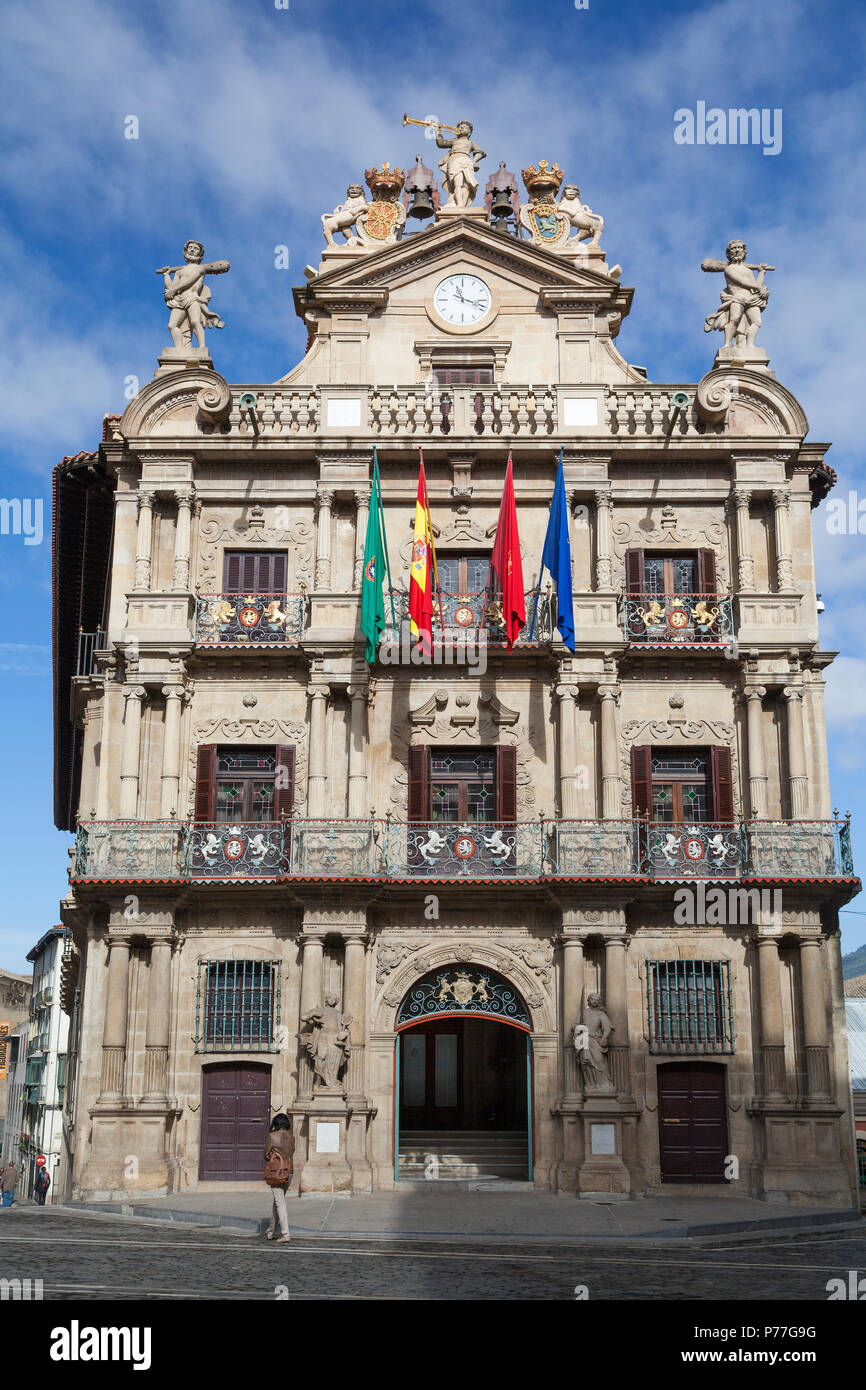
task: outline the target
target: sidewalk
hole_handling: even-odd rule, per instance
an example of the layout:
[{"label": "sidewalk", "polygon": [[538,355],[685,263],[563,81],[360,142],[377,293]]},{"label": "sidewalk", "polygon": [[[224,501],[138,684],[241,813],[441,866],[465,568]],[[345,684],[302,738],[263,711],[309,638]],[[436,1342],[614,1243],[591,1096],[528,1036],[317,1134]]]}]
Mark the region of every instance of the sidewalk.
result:
[{"label": "sidewalk", "polygon": [[[415,1237],[496,1241],[557,1241],[577,1239],[656,1239],[757,1232],[795,1231],[862,1220],[859,1211],[821,1207],[781,1206],[750,1198],[650,1197],[632,1201],[578,1200],[511,1184],[508,1190],[450,1191],[433,1182],[402,1187],[399,1191],[350,1196],[315,1195],[298,1200],[290,1192],[288,1203],[290,1231],[307,1236],[379,1239]],[[183,1194],[121,1202],[68,1204],[63,1210],[94,1212],[233,1229],[253,1234],[266,1230],[271,1201],[263,1184],[263,1193]]]}]

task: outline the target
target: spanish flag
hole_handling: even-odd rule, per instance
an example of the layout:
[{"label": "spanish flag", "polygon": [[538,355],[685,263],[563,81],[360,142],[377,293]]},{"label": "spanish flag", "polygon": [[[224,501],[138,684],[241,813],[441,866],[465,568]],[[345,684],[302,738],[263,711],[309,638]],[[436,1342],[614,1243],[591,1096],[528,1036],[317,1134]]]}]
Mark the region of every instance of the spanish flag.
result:
[{"label": "spanish flag", "polygon": [[432,578],[433,556],[432,527],[430,519],[423,455],[421,454],[412,551],[410,568],[409,607],[411,636],[418,638],[422,652],[432,653]]}]

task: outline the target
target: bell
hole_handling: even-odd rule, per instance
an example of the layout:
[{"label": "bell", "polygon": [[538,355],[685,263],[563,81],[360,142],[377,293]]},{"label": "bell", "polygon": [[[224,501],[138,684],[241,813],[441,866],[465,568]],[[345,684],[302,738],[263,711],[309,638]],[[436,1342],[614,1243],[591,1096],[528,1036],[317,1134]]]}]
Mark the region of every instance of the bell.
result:
[{"label": "bell", "polygon": [[506,189],[499,189],[495,191],[491,208],[491,218],[496,220],[505,219],[510,219],[513,215],[513,208],[510,196]]},{"label": "bell", "polygon": [[408,211],[408,216],[424,220],[434,215],[434,208],[429,187],[420,187],[412,190],[412,201]]}]

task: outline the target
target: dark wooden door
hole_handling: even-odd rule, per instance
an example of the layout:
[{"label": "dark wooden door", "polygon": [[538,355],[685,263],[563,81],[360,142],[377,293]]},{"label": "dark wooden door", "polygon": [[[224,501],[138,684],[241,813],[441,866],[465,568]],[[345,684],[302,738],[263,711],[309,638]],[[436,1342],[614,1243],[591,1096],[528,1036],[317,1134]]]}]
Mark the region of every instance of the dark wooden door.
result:
[{"label": "dark wooden door", "polygon": [[264,1164],[263,1156],[270,1115],[270,1067],[254,1064],[219,1064],[203,1070],[201,1146],[199,1178],[203,1180],[248,1181],[262,1179]]},{"label": "dark wooden door", "polygon": [[725,1066],[716,1063],[678,1062],[659,1066],[657,1075],[661,1170],[661,1181],[672,1183],[720,1183],[725,1181],[724,1162],[729,1151],[728,1142]]}]

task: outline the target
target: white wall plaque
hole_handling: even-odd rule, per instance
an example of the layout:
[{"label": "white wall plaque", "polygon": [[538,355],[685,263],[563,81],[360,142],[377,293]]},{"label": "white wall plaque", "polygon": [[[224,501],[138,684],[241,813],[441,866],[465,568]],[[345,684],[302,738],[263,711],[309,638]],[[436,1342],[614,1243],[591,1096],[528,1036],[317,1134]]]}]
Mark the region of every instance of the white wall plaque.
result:
[{"label": "white wall plaque", "polygon": [[316,1152],[325,1154],[332,1153],[340,1153],[340,1125],[336,1122],[318,1122],[316,1129]]},{"label": "white wall plaque", "polygon": [[564,397],[562,402],[563,410],[563,426],[581,426],[598,425],[598,400],[594,397],[582,397],[576,398]]},{"label": "white wall plaque", "polygon": [[591,1150],[593,1154],[616,1154],[615,1139],[615,1125],[606,1123],[592,1123],[591,1128]]},{"label": "white wall plaque", "polygon": [[361,400],[357,398],[338,398],[327,401],[327,426],[332,427],[361,428]]}]

